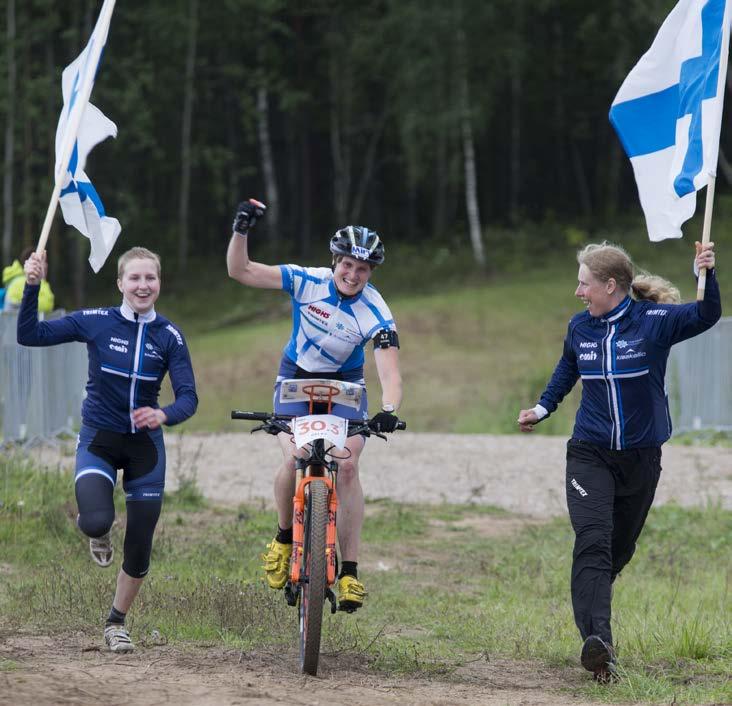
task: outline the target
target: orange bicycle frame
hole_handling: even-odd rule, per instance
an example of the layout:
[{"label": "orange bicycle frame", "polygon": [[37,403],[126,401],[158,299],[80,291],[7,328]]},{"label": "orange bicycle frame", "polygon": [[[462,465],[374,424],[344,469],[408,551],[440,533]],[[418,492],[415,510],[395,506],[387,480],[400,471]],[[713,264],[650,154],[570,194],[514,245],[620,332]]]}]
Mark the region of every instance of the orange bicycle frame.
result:
[{"label": "orange bicycle frame", "polygon": [[331,480],[320,476],[310,476],[302,478],[300,482],[294,497],[293,532],[293,549],[291,563],[291,583],[297,583],[300,578],[300,571],[304,546],[304,523],[305,489],[307,485],[315,481],[325,483],[328,488],[328,525],[326,531],[327,582],[329,586],[335,582],[336,564],[336,521],[338,501],[336,491]]},{"label": "orange bicycle frame", "polygon": [[[305,489],[309,483],[317,480],[325,483],[328,488],[328,525],[326,531],[326,546],[327,580],[328,586],[334,585],[336,578],[336,521],[338,501],[334,484],[330,479],[323,476],[307,476],[300,479],[293,501],[294,508],[293,517],[293,549],[290,567],[290,580],[294,584],[299,583],[304,545],[304,525]],[[310,395],[309,412],[313,414],[315,402],[326,402],[329,414],[331,410],[333,396],[338,393],[339,389],[332,386],[313,384],[302,389]]]}]

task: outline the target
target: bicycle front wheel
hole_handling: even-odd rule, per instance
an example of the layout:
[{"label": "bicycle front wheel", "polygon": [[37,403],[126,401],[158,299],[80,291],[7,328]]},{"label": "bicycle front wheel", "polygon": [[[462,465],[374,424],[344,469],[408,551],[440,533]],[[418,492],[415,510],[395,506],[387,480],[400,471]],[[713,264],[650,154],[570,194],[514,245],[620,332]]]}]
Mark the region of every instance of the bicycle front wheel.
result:
[{"label": "bicycle front wheel", "polygon": [[306,578],[300,598],[300,660],[302,673],[315,675],[317,671],[320,649],[323,609],[325,597],[327,568],[326,561],[326,530],[328,522],[328,489],[324,482],[312,481],[308,486],[308,494],[304,524],[304,551],[303,556],[304,574]]}]

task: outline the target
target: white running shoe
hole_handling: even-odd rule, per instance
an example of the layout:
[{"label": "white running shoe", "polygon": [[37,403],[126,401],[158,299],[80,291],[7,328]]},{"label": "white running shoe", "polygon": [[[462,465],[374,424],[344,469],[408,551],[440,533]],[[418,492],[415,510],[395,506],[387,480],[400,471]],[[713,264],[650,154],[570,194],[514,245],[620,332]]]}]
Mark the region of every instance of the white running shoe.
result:
[{"label": "white running shoe", "polygon": [[105,568],[111,565],[114,554],[114,549],[111,542],[111,533],[109,532],[98,538],[89,538],[89,547],[91,556],[94,562],[100,566]]},{"label": "white running shoe", "polygon": [[120,653],[128,653],[134,651],[134,646],[127,630],[124,625],[111,623],[106,625],[104,632],[105,641],[111,652]]}]

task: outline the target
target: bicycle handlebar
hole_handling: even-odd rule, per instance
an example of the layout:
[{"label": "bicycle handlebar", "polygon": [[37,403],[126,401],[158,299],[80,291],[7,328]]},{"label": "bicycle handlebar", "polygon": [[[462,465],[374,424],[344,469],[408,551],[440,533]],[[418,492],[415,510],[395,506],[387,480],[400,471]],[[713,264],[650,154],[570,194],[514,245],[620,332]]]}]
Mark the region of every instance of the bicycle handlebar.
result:
[{"label": "bicycle handlebar", "polygon": [[289,420],[293,418],[291,415],[275,415],[271,413],[253,412],[234,410],[231,413],[231,419],[237,419],[266,422],[276,417],[284,420]]},{"label": "bicycle handlebar", "polygon": [[[280,415],[272,413],[232,410],[231,415],[231,419],[258,421],[270,426],[281,431],[290,432],[288,423],[294,418],[294,415]],[[367,431],[374,434],[379,434],[380,432],[370,426],[368,420],[363,421],[359,420],[348,420],[349,437],[350,436]],[[406,430],[407,426],[405,421],[399,420],[396,427],[397,430]]]}]

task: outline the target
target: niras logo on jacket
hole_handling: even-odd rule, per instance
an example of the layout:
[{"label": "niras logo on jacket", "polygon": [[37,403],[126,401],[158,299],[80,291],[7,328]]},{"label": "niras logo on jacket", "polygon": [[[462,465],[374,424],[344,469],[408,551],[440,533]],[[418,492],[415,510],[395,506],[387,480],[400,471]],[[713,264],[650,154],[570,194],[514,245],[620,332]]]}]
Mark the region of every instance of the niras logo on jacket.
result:
[{"label": "niras logo on jacket", "polygon": [[291,338],[284,350],[285,358],[307,371],[340,372],[356,371],[363,367],[364,358],[363,347],[382,330],[397,330],[390,310],[377,290],[369,284],[357,296],[345,298],[339,294],[333,281],[333,272],[328,268],[301,267],[296,265],[281,265],[282,288],[291,295],[293,312],[293,329]]},{"label": "niras logo on jacket", "polygon": [[[60,319],[38,322],[33,307],[21,307],[21,315],[18,320],[18,343],[29,346],[53,345],[73,341],[86,343],[89,357],[89,373],[85,399],[82,408],[82,420],[87,426],[125,433],[136,431],[131,418],[133,409],[146,406],[156,407],[162,379],[168,371],[176,400],[164,409],[168,426],[178,423],[195,413],[197,398],[189,354],[182,336],[167,319],[153,311],[140,316],[124,303],[120,308],[90,309],[75,312]],[[28,286],[24,296],[37,296],[37,288]]]}]

